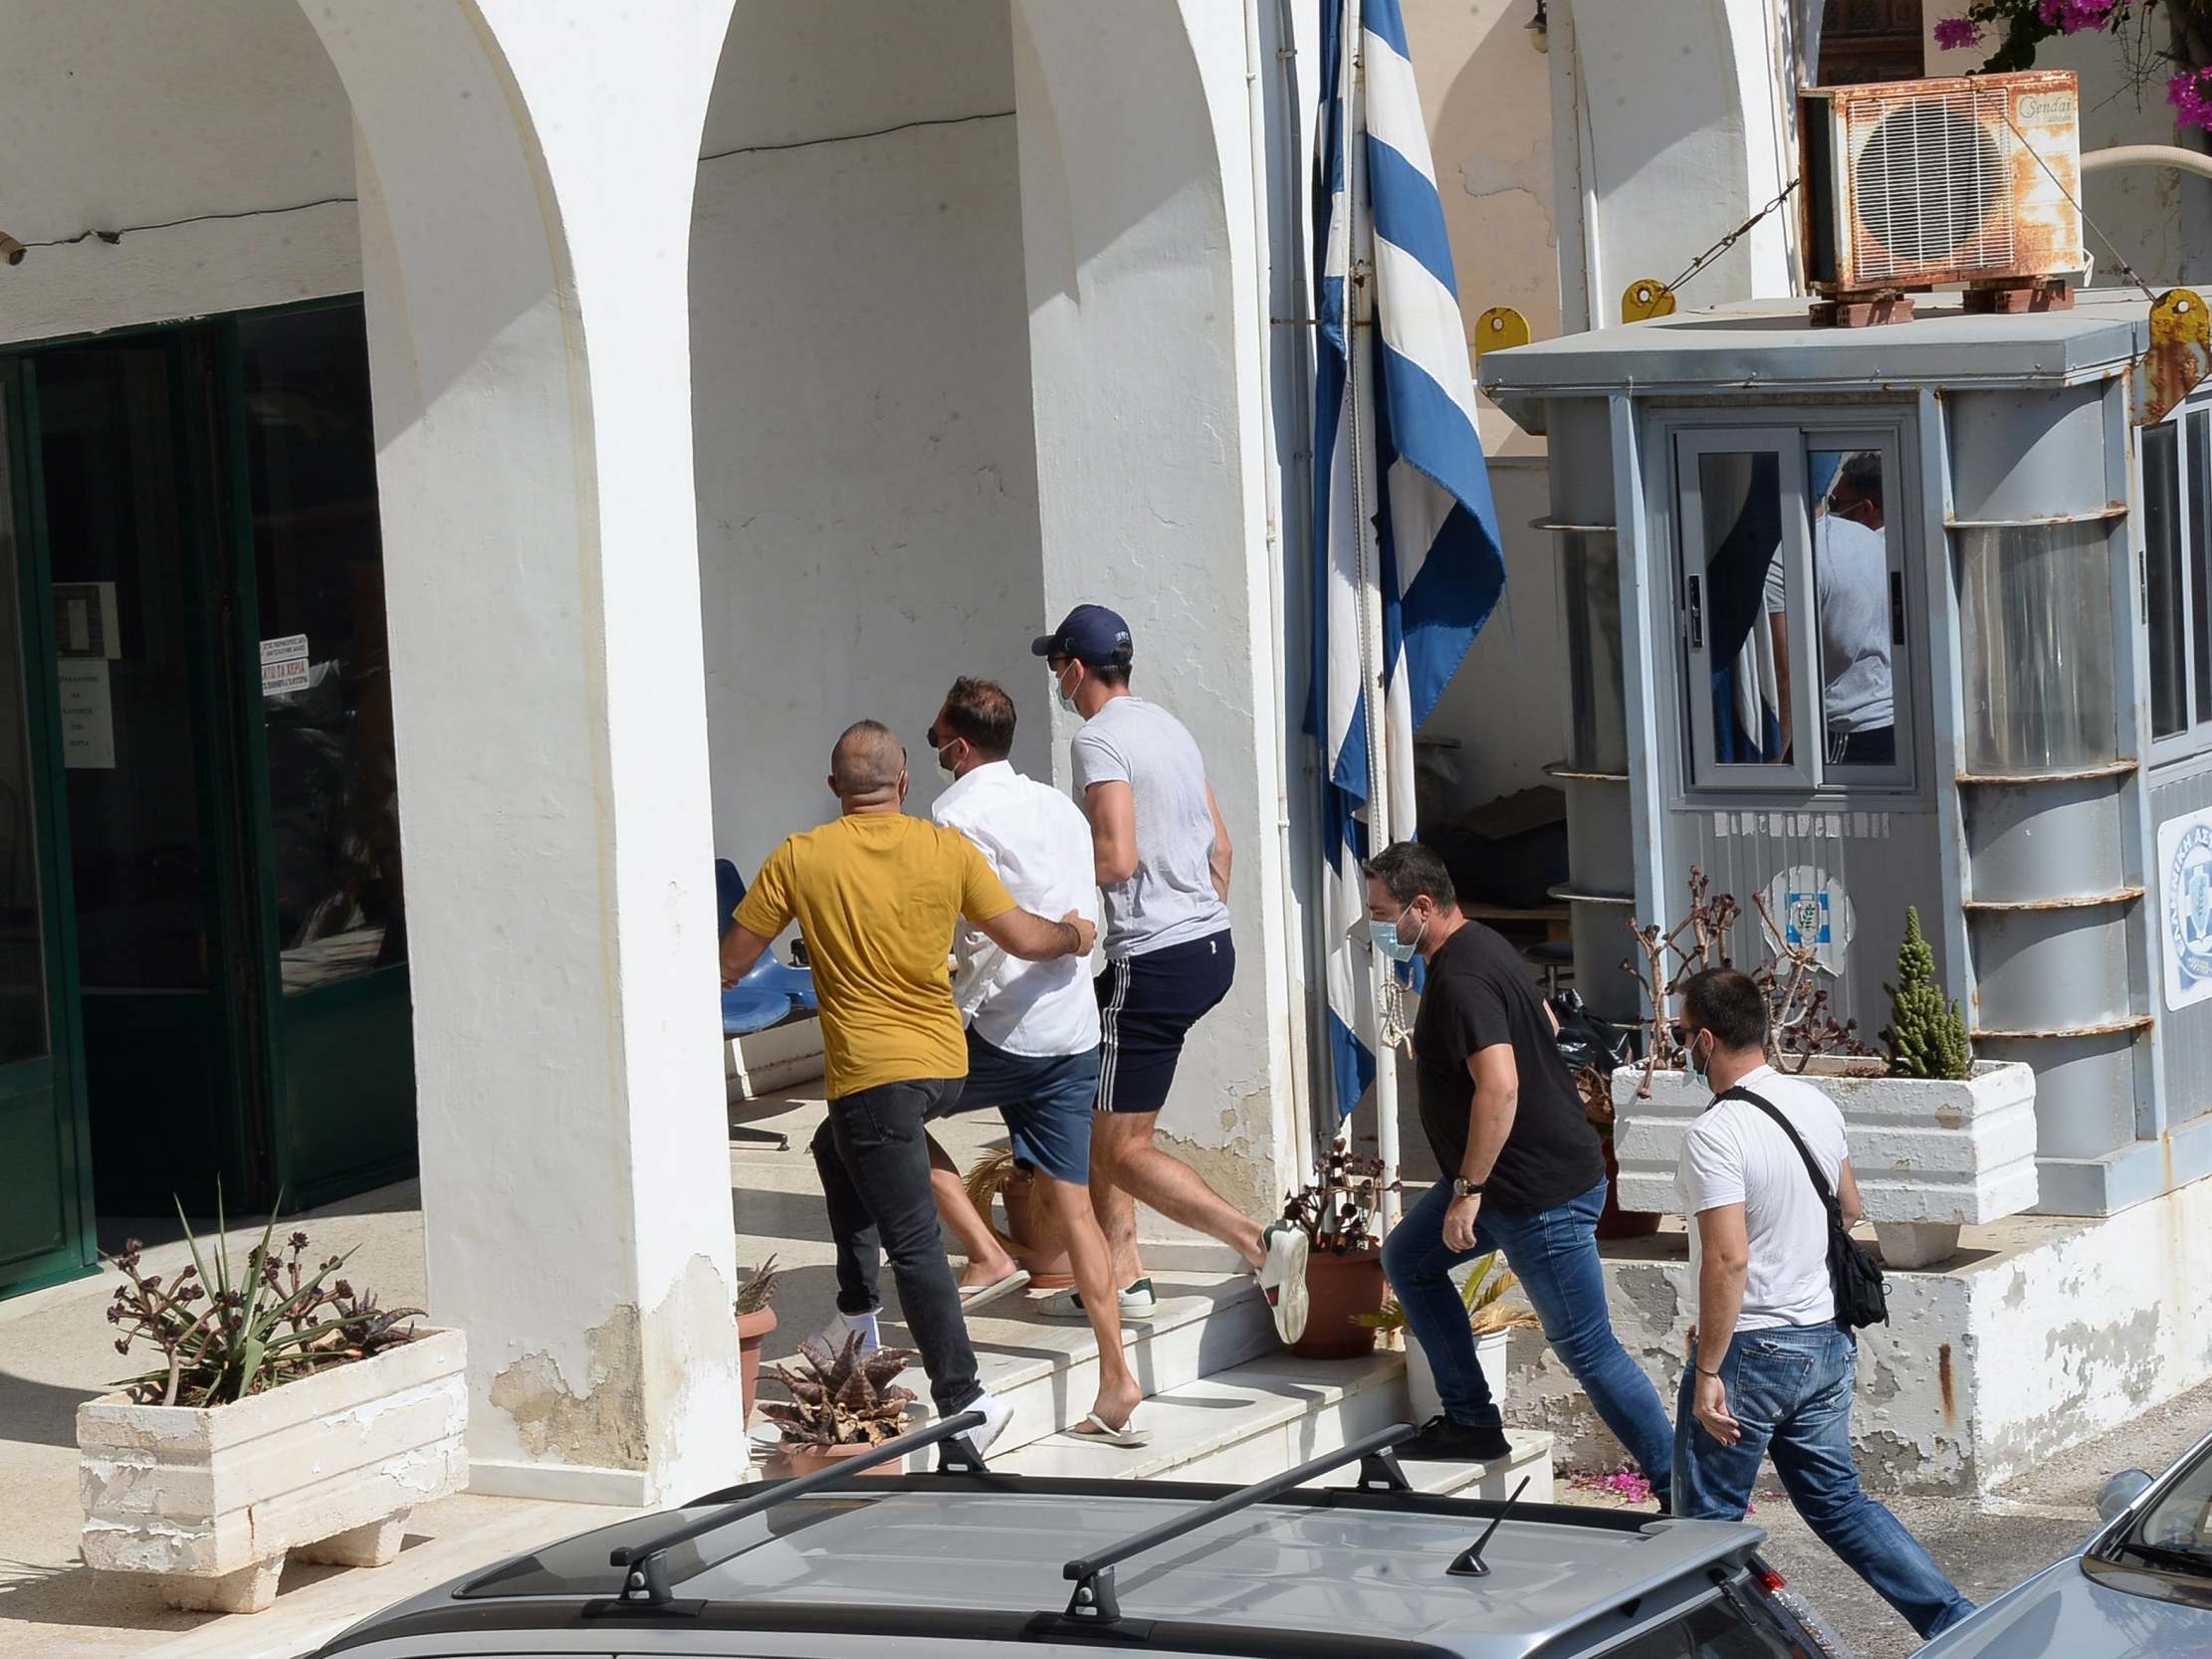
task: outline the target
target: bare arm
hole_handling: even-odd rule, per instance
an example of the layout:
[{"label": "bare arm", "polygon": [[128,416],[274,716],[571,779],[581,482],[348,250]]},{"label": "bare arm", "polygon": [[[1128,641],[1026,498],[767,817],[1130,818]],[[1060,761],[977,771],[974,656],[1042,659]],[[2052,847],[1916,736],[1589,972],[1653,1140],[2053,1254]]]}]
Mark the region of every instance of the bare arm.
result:
[{"label": "bare arm", "polygon": [[1517,1115],[1518,1075],[1513,1049],[1509,1043],[1496,1043],[1476,1051],[1466,1062],[1474,1084],[1467,1144],[1457,1174],[1470,1182],[1485,1181],[1510,1134]]},{"label": "bare arm", "polygon": [[1225,905],[1229,895],[1233,846],[1209,782],[1207,786],[1207,800],[1213,823],[1214,839],[1210,855],[1210,870],[1214,887],[1220,901]]},{"label": "bare arm", "polygon": [[1852,1166],[1848,1157],[1839,1165],[1838,1198],[1842,1221],[1847,1230],[1856,1226],[1864,1215],[1864,1206]]},{"label": "bare arm", "polygon": [[1781,759],[1788,760],[1791,755],[1793,736],[1793,721],[1787,612],[1773,612],[1768,614],[1776,665]]},{"label": "bare arm", "polygon": [[1060,921],[1055,923],[1018,908],[991,920],[974,924],[996,944],[1021,959],[1035,961],[1049,960],[1071,955],[1088,955],[1095,939],[1095,928],[1077,912],[1071,911]]},{"label": "bare arm", "polygon": [[720,942],[721,980],[725,989],[735,986],[756,964],[772,943],[771,939],[755,933],[740,924],[733,924]]},{"label": "bare arm", "polygon": [[1744,1206],[1740,1201],[1701,1211],[1693,1218],[1700,1244],[1697,1327],[1692,1412],[1702,1429],[1724,1445],[1734,1445],[1741,1435],[1741,1427],[1733,1417],[1722,1379],[1716,1374],[1729,1349],[1742,1301],[1748,1258],[1748,1240]]},{"label": "bare arm", "polygon": [[1094,877],[1101,887],[1116,887],[1134,877],[1138,860],[1133,798],[1129,784],[1121,779],[1092,784],[1086,791],[1085,809],[1091,825],[1094,845]]}]

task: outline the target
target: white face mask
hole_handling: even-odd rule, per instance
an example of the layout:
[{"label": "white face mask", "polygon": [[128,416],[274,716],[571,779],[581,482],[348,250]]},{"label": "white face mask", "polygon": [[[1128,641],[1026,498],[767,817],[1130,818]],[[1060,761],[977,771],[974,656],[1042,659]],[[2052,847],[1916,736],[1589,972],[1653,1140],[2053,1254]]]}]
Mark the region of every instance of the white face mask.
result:
[{"label": "white face mask", "polygon": [[1064,688],[1061,674],[1054,674],[1052,678],[1055,698],[1061,710],[1070,715],[1080,718],[1080,712],[1072,698]]},{"label": "white face mask", "polygon": [[936,765],[943,779],[948,782],[956,781],[959,775],[953,766],[947,762],[946,755],[953,751],[949,748],[936,750]]}]

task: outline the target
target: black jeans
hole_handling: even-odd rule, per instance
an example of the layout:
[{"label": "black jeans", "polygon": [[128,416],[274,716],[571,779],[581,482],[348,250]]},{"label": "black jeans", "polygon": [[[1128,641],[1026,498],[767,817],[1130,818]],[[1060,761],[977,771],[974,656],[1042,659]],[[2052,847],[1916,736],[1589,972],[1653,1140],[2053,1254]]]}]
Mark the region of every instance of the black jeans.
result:
[{"label": "black jeans", "polygon": [[881,1252],[889,1254],[903,1313],[921,1353],[940,1415],[961,1411],[982,1392],[956,1281],[943,1242],[931,1185],[924,1117],[959,1098],[962,1079],[926,1079],[881,1085],[833,1100],[809,1146],[821,1179],[837,1256],[838,1308],[848,1316],[875,1310]]}]

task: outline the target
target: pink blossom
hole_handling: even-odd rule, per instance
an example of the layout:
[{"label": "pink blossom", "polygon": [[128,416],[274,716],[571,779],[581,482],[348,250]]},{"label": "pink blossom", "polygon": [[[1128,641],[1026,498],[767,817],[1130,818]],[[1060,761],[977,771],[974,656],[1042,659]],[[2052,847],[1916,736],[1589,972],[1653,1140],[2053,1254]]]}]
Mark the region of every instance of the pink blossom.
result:
[{"label": "pink blossom", "polygon": [[2196,70],[2174,75],[2169,82],[2168,101],[2174,107],[2178,122],[2212,129],[2212,70]]},{"label": "pink blossom", "polygon": [[2038,16],[2045,25],[2068,34],[2103,28],[2108,23],[2119,0],[2040,0]]},{"label": "pink blossom", "polygon": [[1934,26],[1935,45],[1944,50],[1954,50],[1976,46],[1983,40],[1980,25],[1965,16],[1941,19]]}]

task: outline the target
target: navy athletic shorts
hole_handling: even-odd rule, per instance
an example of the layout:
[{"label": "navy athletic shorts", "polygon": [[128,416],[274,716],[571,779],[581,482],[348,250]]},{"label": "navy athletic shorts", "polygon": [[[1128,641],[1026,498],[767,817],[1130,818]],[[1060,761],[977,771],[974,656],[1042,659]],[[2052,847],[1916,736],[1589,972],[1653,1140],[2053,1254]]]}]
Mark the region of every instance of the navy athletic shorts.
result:
[{"label": "navy athletic shorts", "polygon": [[1094,984],[1101,1008],[1102,1064],[1097,1104],[1100,1111],[1151,1114],[1164,1106],[1188,1032],[1226,995],[1234,976],[1234,949],[1228,930],[1211,935],[1138,955],[1110,960]]}]

